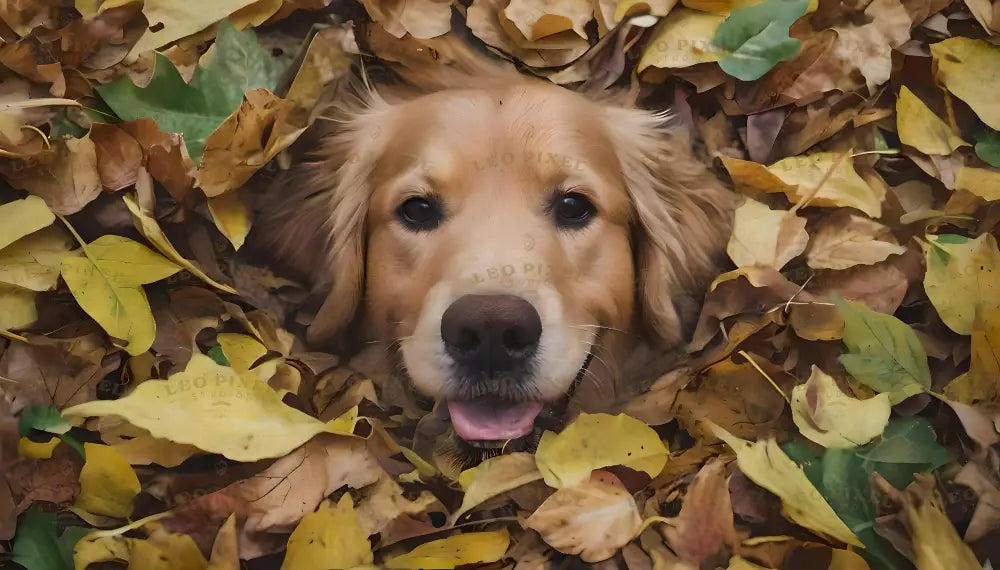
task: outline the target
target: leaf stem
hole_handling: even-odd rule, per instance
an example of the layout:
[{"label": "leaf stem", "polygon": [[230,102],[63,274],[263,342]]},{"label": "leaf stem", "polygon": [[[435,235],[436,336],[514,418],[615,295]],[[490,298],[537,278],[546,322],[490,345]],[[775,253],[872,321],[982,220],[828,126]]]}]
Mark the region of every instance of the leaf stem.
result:
[{"label": "leaf stem", "polygon": [[776,383],[753,359],[746,351],[740,350],[738,353],[746,359],[771,385],[782,397],[790,406],[790,399],[781,389]]}]

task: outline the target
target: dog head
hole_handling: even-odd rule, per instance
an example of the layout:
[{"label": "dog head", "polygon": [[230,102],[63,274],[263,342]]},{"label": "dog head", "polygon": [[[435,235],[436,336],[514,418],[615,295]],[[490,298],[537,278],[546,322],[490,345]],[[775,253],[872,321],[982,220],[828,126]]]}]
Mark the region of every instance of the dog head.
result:
[{"label": "dog head", "polygon": [[329,133],[287,191],[291,194],[266,223],[270,249],[329,293],[309,332],[310,341],[327,343],[345,334],[397,344],[405,372],[419,392],[446,401],[457,433],[466,440],[506,440],[527,434],[542,407],[562,398],[615,331],[638,331],[665,348],[680,344],[714,270],[730,224],[730,193],[690,153],[687,139],[664,125],[667,117],[606,100],[594,100],[547,82],[479,63],[473,69],[418,92],[383,92],[362,88],[358,98],[340,101]]}]

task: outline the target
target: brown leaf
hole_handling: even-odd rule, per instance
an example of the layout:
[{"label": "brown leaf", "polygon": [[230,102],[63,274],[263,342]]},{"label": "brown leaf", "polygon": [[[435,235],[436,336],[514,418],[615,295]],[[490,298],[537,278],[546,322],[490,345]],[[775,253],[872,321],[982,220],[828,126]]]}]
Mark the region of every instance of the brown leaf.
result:
[{"label": "brown leaf", "polygon": [[102,185],[108,190],[115,191],[134,185],[137,179],[138,171],[142,164],[143,154],[138,142],[135,138],[117,126],[94,122],[91,126],[90,138],[94,142],[96,153],[97,167]]},{"label": "brown leaf", "polygon": [[712,458],[702,467],[689,487],[675,525],[666,528],[664,532],[671,549],[682,559],[699,565],[726,546],[732,547],[738,542],[733,521],[733,513],[724,463],[717,458]]},{"label": "brown leaf", "polygon": [[101,182],[97,167],[97,158],[95,144],[89,137],[75,139],[63,139],[53,142],[51,151],[41,153],[38,157],[16,167],[10,162],[0,167],[10,184],[16,188],[25,190],[44,199],[53,212],[64,215],[77,213],[98,196],[101,190]]},{"label": "brown leaf", "polygon": [[12,343],[0,358],[0,377],[17,380],[12,389],[16,410],[28,405],[54,405],[59,409],[96,399],[98,385],[108,373],[118,368],[122,353],[109,354],[102,338],[95,334],[68,340],[56,340],[44,339],[45,344]]}]

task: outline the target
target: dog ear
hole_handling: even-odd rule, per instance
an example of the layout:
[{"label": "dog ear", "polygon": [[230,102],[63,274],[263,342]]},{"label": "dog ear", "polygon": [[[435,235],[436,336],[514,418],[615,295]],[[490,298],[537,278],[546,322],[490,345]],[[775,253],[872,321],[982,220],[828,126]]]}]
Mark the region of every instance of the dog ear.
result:
[{"label": "dog ear", "polygon": [[682,128],[673,129],[667,124],[669,115],[630,108],[608,106],[609,126],[632,203],[639,320],[644,329],[665,347],[673,347],[687,341],[698,317],[707,286],[725,264],[725,249],[730,232],[736,197],[708,168],[693,155],[689,136]]},{"label": "dog ear", "polygon": [[355,76],[337,95],[321,116],[305,144],[315,144],[307,159],[274,179],[257,203],[258,218],[254,228],[256,247],[261,248],[272,261],[310,284],[314,293],[326,296],[306,334],[309,344],[333,347],[339,345],[341,334],[356,314],[363,294],[365,266],[365,224],[372,190],[370,176],[383,144],[381,120],[389,106],[365,81]]}]

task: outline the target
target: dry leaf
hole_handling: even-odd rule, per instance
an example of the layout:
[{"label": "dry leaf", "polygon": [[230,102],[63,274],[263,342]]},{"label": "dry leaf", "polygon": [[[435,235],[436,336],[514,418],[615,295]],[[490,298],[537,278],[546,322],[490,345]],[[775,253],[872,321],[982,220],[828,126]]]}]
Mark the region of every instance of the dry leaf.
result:
[{"label": "dry leaf", "polygon": [[793,389],[791,406],[793,418],[801,433],[809,439],[829,449],[851,449],[865,444],[881,434],[889,420],[891,405],[888,393],[879,394],[866,400],[860,400],[842,393],[834,379],[814,365],[809,380]]},{"label": "dry leaf", "polygon": [[871,265],[883,261],[892,255],[898,255],[906,252],[906,248],[885,239],[892,239],[889,228],[869,219],[847,213],[842,216],[832,216],[813,234],[807,254],[808,265],[815,269],[844,269],[858,265]]},{"label": "dry leaf", "polygon": [[809,237],[805,230],[806,220],[799,217],[792,211],[771,210],[764,204],[748,198],[735,212],[733,230],[727,249],[729,256],[739,267],[754,266],[761,266],[779,269],[805,250]]},{"label": "dry leaf", "polygon": [[634,538],[642,522],[634,499],[623,487],[594,478],[569,487],[561,488],[548,498],[526,521],[526,526],[538,532],[546,543],[562,553],[577,555],[585,562],[598,562],[609,558],[623,546]]}]

